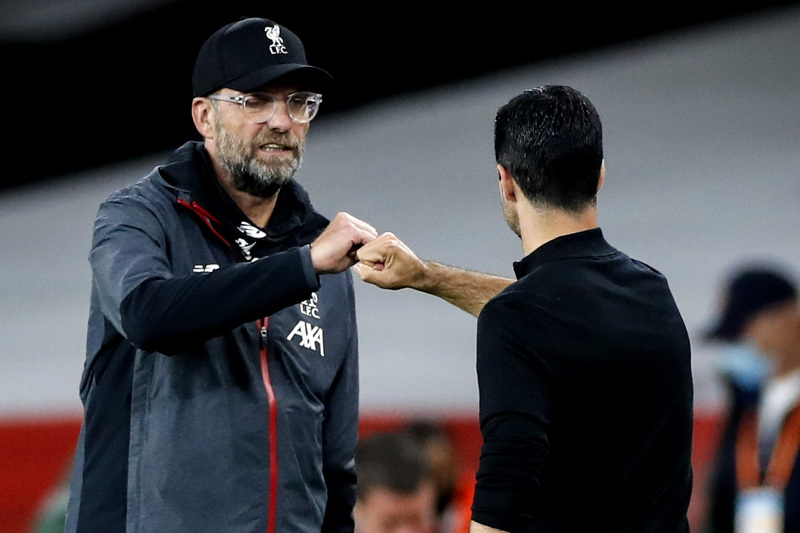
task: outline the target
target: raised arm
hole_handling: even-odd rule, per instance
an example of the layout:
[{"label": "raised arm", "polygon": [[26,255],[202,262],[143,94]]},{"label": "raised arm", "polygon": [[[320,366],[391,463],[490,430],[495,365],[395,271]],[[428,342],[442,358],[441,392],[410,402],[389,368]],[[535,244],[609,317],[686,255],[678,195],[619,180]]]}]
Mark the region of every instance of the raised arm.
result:
[{"label": "raised arm", "polygon": [[440,298],[477,317],[488,300],[512,283],[510,279],[420,259],[407,245],[391,233],[385,233],[357,251],[357,255],[360,263],[354,268],[362,280],[382,288],[392,290],[411,288]]},{"label": "raised arm", "polygon": [[377,236],[377,232],[367,224],[344,213],[338,214],[319,237],[309,246],[291,248],[253,262],[224,265],[211,273],[175,272],[167,253],[167,239],[163,224],[144,203],[116,199],[102,204],[96,220],[90,257],[95,294],[106,318],[133,344],[145,350],[170,354],[183,349],[186,345],[210,339],[246,322],[255,320],[301,301],[320,287],[317,275],[346,270],[356,262],[354,249]]}]

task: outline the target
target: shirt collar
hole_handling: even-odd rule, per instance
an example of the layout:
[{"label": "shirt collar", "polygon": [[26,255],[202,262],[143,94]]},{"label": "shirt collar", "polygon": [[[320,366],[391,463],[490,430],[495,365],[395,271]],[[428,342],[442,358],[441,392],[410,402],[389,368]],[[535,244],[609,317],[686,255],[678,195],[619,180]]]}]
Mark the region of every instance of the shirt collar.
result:
[{"label": "shirt collar", "polygon": [[600,227],[579,232],[560,236],[547,242],[536,249],[519,261],[513,263],[514,271],[518,280],[523,277],[544,263],[567,258],[575,258],[596,257],[615,254],[617,250],[607,243]]}]

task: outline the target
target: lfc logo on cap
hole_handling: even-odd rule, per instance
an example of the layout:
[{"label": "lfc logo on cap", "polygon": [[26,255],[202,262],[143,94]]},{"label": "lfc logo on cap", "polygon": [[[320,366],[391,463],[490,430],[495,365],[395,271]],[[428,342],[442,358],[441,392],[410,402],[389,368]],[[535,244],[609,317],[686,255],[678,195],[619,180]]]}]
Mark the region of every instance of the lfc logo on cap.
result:
[{"label": "lfc logo on cap", "polygon": [[269,48],[271,54],[288,54],[288,50],[286,48],[283,43],[283,39],[280,35],[280,27],[277,25],[273,26],[266,26],[265,29],[266,36],[272,41],[272,43]]}]

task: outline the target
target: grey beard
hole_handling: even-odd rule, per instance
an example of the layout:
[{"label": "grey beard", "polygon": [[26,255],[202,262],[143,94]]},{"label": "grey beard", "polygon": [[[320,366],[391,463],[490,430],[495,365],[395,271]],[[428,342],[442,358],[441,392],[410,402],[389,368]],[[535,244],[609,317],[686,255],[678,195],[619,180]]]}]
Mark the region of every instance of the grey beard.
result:
[{"label": "grey beard", "polygon": [[292,179],[302,160],[302,156],[298,156],[290,167],[285,167],[278,169],[265,168],[254,160],[236,162],[223,160],[221,165],[231,174],[233,186],[240,191],[261,198],[269,198],[273,196],[287,183]]},{"label": "grey beard", "polygon": [[[301,165],[304,152],[304,145],[298,142],[294,143],[294,156],[290,164],[281,163],[274,167],[269,166],[248,155],[248,146],[231,135],[218,118],[216,131],[218,144],[218,154],[221,167],[231,175],[233,186],[240,191],[261,198],[269,198],[275,195],[281,187],[290,181]],[[261,140],[256,140],[253,144],[259,144]]]}]

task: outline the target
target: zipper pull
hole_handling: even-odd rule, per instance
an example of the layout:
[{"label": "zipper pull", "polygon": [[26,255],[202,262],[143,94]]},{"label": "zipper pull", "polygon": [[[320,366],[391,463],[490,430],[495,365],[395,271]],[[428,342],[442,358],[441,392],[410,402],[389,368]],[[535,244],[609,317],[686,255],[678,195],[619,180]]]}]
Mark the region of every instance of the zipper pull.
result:
[{"label": "zipper pull", "polygon": [[266,319],[262,320],[259,320],[260,332],[262,343],[262,348],[267,348],[268,334],[267,327],[267,323]]}]

